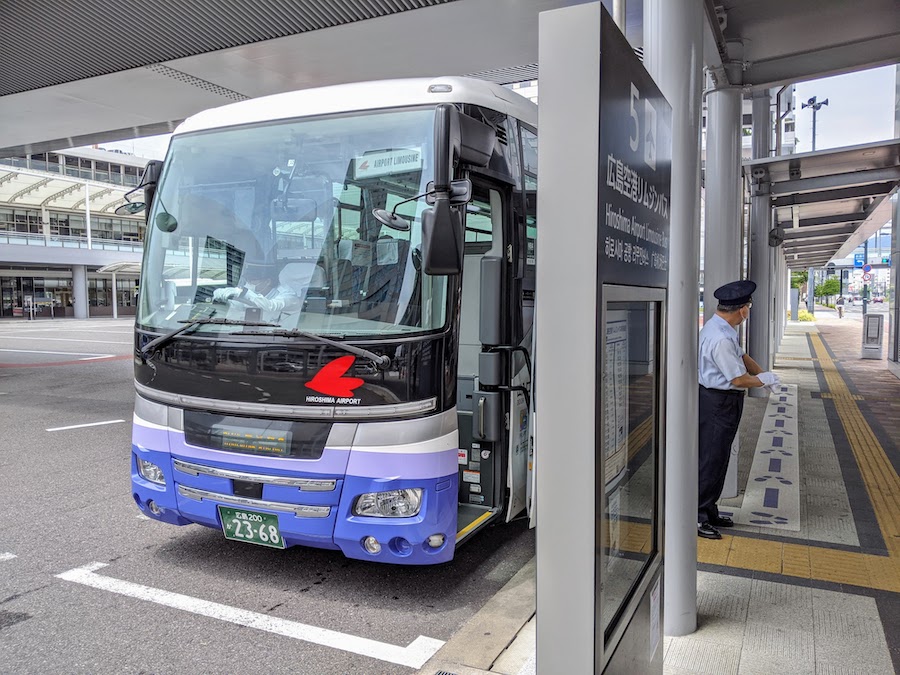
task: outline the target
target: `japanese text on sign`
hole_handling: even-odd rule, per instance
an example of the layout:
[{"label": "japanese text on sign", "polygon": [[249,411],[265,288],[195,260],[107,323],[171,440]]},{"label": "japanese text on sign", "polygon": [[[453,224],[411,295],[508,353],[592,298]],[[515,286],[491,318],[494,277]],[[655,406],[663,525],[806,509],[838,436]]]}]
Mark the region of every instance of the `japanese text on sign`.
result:
[{"label": "japanese text on sign", "polygon": [[635,203],[641,205],[665,218],[668,218],[668,206],[669,200],[667,195],[657,191],[656,187],[649,183],[634,170],[612,154],[607,154],[607,174],[606,185]]}]

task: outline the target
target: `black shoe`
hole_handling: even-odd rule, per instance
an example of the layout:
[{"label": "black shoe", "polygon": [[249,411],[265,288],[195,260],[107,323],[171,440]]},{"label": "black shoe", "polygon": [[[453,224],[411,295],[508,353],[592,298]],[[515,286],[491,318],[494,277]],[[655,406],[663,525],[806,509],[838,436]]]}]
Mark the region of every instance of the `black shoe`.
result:
[{"label": "black shoe", "polygon": [[734,521],[730,517],[724,516],[718,516],[710,522],[713,526],[723,528],[729,528],[734,526]]},{"label": "black shoe", "polygon": [[698,525],[697,531],[699,536],[704,538],[717,540],[722,538],[722,535],[708,521]]}]

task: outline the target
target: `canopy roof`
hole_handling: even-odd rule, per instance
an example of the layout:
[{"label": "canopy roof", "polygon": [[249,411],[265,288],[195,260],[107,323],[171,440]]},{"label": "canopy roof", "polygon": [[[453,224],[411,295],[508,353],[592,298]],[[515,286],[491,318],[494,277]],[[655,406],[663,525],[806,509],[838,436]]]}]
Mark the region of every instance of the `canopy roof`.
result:
[{"label": "canopy roof", "polygon": [[788,266],[796,269],[824,266],[830,259],[848,257],[855,248],[869,238],[890,219],[890,197],[900,186],[900,138],[887,141],[749,161],[743,164],[744,175],[753,195],[769,194],[775,215],[776,234],[782,236]]},{"label": "canopy roof", "polygon": [[114,209],[125,202],[124,194],[133,188],[105,183],[85,180],[56,173],[22,169],[0,165],[0,203],[4,206],[38,209],[45,208],[57,210],[85,210],[87,195],[91,212],[107,214],[112,213]]}]

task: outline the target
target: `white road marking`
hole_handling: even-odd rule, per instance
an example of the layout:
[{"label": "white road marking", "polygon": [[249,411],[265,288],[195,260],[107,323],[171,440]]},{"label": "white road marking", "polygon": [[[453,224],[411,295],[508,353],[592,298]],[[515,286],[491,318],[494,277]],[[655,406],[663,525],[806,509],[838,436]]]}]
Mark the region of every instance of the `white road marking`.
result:
[{"label": "white road marking", "polygon": [[104,354],[106,355],[101,355],[88,357],[84,357],[77,360],[83,361],[94,360],[109,358],[116,356],[112,354]]},{"label": "white road marking", "polygon": [[107,564],[96,562],[56,575],[60,579],[193,613],[211,618],[292,638],[416,669],[420,668],[445,644],[441,640],[420,636],[406,647],[402,647],[250,611],[96,574],[96,570],[103,568]]},{"label": "white road marking", "polygon": [[15,554],[4,552],[5,553],[0,553],[0,562],[9,560],[13,559],[17,557]]},{"label": "white road marking", "polygon": [[66,343],[77,342],[112,344],[129,345],[134,343],[131,341],[120,341],[100,340],[76,339],[65,337],[54,338],[30,336],[0,335],[0,339],[12,339],[27,340],[29,341],[36,340],[66,342]]},{"label": "white road marking", "polygon": [[37,354],[59,355],[76,356],[102,357],[113,356],[106,354],[89,353],[79,352],[69,352],[53,351],[31,350],[8,349],[0,349],[0,352],[16,353]]},{"label": "white road marking", "polygon": [[124,422],[126,420],[118,419],[114,420],[99,422],[76,425],[54,428],[50,428],[44,429],[49,432],[82,428],[105,425],[120,423]]}]

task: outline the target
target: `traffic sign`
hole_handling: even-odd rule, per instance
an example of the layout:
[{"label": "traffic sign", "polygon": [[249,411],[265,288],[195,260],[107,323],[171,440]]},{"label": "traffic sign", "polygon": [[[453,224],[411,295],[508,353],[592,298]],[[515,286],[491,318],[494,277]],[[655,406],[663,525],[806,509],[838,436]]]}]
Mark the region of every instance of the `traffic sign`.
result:
[{"label": "traffic sign", "polygon": [[872,266],[869,264],[865,264],[862,268],[865,273],[870,273],[872,270]]},{"label": "traffic sign", "polygon": [[871,280],[872,278],[872,274],[868,272],[867,272],[862,275],[862,280],[867,282]]},{"label": "traffic sign", "polygon": [[854,267],[861,268],[865,263],[865,253],[854,253]]}]

